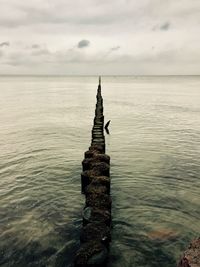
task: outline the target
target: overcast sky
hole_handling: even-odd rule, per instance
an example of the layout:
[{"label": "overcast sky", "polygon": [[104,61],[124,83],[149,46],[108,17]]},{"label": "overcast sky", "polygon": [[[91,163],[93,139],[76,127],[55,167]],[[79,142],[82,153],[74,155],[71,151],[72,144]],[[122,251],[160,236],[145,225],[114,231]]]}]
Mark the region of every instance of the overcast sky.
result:
[{"label": "overcast sky", "polygon": [[0,0],[0,74],[62,74],[70,75],[83,74],[131,75],[200,74],[200,0],[30,0],[26,1],[20,0]]}]

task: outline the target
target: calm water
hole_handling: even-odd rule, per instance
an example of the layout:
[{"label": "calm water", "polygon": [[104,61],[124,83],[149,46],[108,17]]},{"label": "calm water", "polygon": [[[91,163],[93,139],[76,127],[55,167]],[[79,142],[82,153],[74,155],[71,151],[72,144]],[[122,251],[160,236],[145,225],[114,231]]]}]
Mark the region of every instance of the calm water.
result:
[{"label": "calm water", "polygon": [[[200,232],[200,106],[200,77],[102,77],[102,90],[104,101],[105,118],[111,120],[110,135],[106,137],[107,152],[111,157],[113,216],[112,240],[109,267],[174,267],[179,256],[191,239],[198,236]],[[82,210],[84,198],[80,193],[80,182],[81,162],[90,142],[90,137],[96,99],[97,77],[0,77],[0,84],[0,238],[0,266],[9,267],[51,266],[60,267],[69,266],[78,244]]]}]

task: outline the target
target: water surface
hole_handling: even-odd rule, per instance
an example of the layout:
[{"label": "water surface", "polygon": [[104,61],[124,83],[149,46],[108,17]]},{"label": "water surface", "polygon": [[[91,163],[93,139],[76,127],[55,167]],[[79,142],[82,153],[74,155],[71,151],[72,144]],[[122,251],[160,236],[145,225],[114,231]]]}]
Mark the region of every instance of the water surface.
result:
[{"label": "water surface", "polygon": [[[113,216],[112,238],[109,267],[145,267],[176,266],[176,261],[191,239],[198,236],[200,231],[200,166],[199,162],[200,154],[200,77],[181,77],[102,77],[105,117],[111,120],[110,135],[106,136],[107,152],[111,157]],[[80,175],[83,156],[89,145],[94,112],[97,83],[97,77],[8,77],[0,77],[0,143],[1,147],[0,160],[0,266],[6,267],[41,266],[69,266],[79,242],[79,231],[81,224],[81,214],[84,198],[80,193]]]}]

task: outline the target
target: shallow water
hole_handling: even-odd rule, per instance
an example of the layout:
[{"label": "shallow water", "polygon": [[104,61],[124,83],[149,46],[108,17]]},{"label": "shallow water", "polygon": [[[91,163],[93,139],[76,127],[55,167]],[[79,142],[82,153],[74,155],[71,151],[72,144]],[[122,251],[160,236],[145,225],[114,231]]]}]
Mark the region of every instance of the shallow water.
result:
[{"label": "shallow water", "polygon": [[[200,77],[102,77],[102,92],[104,99],[104,110],[106,119],[111,120],[110,135],[106,135],[107,152],[111,157],[113,216],[112,238],[109,267],[136,267],[176,266],[176,262],[189,241],[200,234],[200,166],[199,162],[200,154]],[[1,147],[0,160],[0,266],[8,267],[39,266],[69,266],[78,245],[81,214],[84,198],[80,193],[80,182],[81,162],[90,142],[92,122],[94,114],[97,77],[0,77],[0,143]]]}]

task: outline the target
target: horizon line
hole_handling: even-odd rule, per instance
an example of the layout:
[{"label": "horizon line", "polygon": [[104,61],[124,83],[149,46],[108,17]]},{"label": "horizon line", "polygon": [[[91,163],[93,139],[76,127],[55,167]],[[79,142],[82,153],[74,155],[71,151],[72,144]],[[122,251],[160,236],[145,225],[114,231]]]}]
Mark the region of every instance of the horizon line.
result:
[{"label": "horizon line", "polygon": [[158,77],[181,76],[200,76],[200,74],[151,74],[153,75],[147,74],[138,74],[140,75],[132,74],[104,74],[106,75],[98,74],[62,74],[0,74],[0,77],[5,76],[38,76],[45,77],[43,76],[61,77],[100,77],[98,76],[105,77],[141,77]]}]

